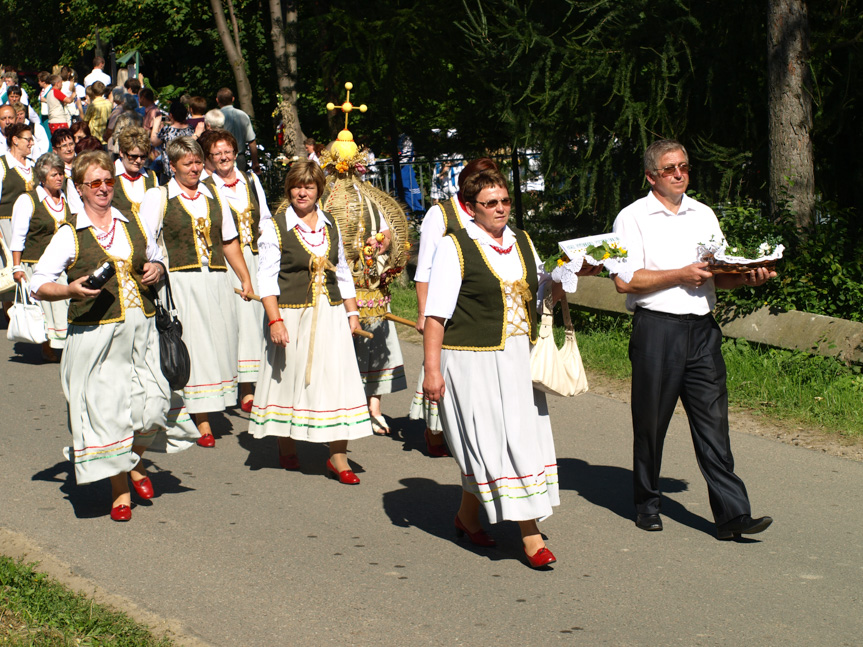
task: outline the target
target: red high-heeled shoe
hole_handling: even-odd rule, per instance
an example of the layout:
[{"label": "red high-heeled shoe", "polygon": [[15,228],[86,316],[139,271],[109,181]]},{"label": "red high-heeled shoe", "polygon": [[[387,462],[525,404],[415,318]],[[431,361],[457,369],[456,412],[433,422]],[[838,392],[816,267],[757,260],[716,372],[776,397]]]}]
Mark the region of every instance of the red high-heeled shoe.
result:
[{"label": "red high-heeled shoe", "polygon": [[550,565],[556,562],[556,558],[553,554],[546,546],[538,550],[533,556],[529,555],[525,548],[525,554],[531,567],[535,569]]},{"label": "red high-heeled shoe", "polygon": [[148,476],[143,479],[136,481],[132,480],[132,485],[139,496],[143,499],[148,500],[154,498],[154,490]]},{"label": "red high-heeled shoe", "polygon": [[113,521],[121,522],[125,522],[131,520],[131,508],[126,505],[119,505],[112,508],[110,516]]},{"label": "red high-heeled shoe", "polygon": [[431,433],[429,428],[426,428],[424,434],[427,447],[427,451],[430,457],[450,457],[451,454],[445,442],[438,445],[433,445],[430,440]]},{"label": "red high-heeled shoe", "polygon": [[360,483],[360,480],[352,470],[337,471],[328,458],[326,465],[329,475],[334,478],[338,479],[340,483],[354,485]]},{"label": "red high-heeled shoe", "polygon": [[481,528],[475,532],[470,532],[462,522],[457,514],[454,521],[457,537],[460,538],[466,534],[472,544],[483,547],[496,547],[496,542],[492,537],[487,534],[485,530]]},{"label": "red high-heeled shoe", "polygon": [[241,405],[241,410],[246,413],[251,413],[253,405],[254,399],[252,398],[242,402]]},{"label": "red high-heeled shoe", "polygon": [[201,436],[197,439],[196,444],[201,447],[207,448],[211,448],[215,447],[215,437],[211,434],[206,434]]}]

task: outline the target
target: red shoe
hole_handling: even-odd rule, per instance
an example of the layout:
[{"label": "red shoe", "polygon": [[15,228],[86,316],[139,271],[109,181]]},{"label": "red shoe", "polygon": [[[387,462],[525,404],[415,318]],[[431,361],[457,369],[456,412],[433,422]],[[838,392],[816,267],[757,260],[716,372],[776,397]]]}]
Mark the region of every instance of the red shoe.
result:
[{"label": "red shoe", "polygon": [[288,470],[298,470],[300,467],[300,465],[297,454],[283,455],[279,454],[279,463],[282,468]]},{"label": "red shoe", "polygon": [[460,538],[466,534],[472,544],[483,547],[496,547],[496,542],[492,537],[487,534],[485,530],[481,528],[477,531],[472,533],[466,528],[457,514],[454,522],[457,537]]},{"label": "red shoe", "polygon": [[252,398],[250,399],[242,402],[241,405],[241,409],[242,411],[247,413],[251,413],[253,405],[254,399]]},{"label": "red shoe", "polygon": [[330,476],[338,479],[340,483],[352,485],[359,484],[360,480],[352,470],[337,471],[328,458],[326,466]]},{"label": "red shoe", "polygon": [[529,555],[525,548],[525,554],[531,567],[535,569],[550,565],[556,562],[556,558],[553,554],[547,547],[543,547],[536,552],[533,556]]},{"label": "red shoe", "polygon": [[211,434],[206,434],[199,437],[196,442],[198,446],[206,448],[211,448],[215,447],[215,437]]},{"label": "red shoe", "polygon": [[430,441],[430,435],[431,437],[430,429],[426,428],[425,433],[425,439],[427,446],[427,450],[430,457],[450,457],[451,455],[445,442],[438,445],[433,445]]},{"label": "red shoe", "polygon": [[132,480],[132,485],[139,496],[143,499],[148,500],[154,498],[154,491],[150,478],[146,477],[138,481]]},{"label": "red shoe", "polygon": [[131,508],[126,505],[118,505],[120,506],[113,507],[110,514],[111,519],[118,522],[125,522],[131,520]]}]

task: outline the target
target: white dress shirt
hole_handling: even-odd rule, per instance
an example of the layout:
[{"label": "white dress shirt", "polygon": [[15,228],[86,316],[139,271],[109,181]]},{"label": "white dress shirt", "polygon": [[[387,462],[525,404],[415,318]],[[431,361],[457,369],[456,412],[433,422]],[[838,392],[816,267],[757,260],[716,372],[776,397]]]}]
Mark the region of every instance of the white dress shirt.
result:
[{"label": "white dress shirt", "polygon": [[[443,209],[440,205],[433,205],[428,211],[422,221],[421,228],[420,243],[417,260],[417,266],[414,278],[414,282],[428,282],[430,275],[433,259],[437,248],[445,234],[446,228],[444,224]],[[463,209],[460,202],[456,199],[458,213],[463,223],[472,221],[472,217]]]},{"label": "white dress shirt", "polygon": [[[281,251],[275,224],[271,217],[260,221],[260,236],[258,242],[258,274],[259,296],[279,296],[278,278],[281,262]],[[311,230],[299,219],[291,206],[285,212],[286,226],[289,233],[295,227],[299,229],[309,250],[317,256],[324,256],[327,251],[325,232],[325,225],[332,224],[321,209],[317,210],[318,218],[315,229]],[[356,291],[351,273],[346,262],[343,245],[339,245],[336,278],[342,299],[356,298]]]},{"label": "white dress shirt", "polygon": [[[42,285],[56,281],[59,276],[75,260],[77,248],[74,234],[70,227],[62,227],[53,237],[36,266],[30,285],[31,294],[35,298],[36,293]],[[114,223],[117,228],[111,245],[105,248],[106,253],[116,259],[128,259],[132,251],[131,244],[123,229]],[[163,262],[163,256],[146,222],[142,220],[147,240],[146,257],[149,262]],[[83,209],[76,215],[75,222],[76,230],[80,231],[89,227],[96,229]],[[129,223],[128,219],[113,206],[111,210],[113,220]],[[128,224],[130,228],[137,224]]]},{"label": "white dress shirt", "polygon": [[97,81],[102,81],[106,87],[111,85],[111,77],[100,68],[94,68],[84,79],[83,84],[84,88],[87,88]]},{"label": "white dress shirt", "polygon": [[[162,210],[162,191],[159,186],[146,191],[139,213],[142,220],[146,221],[148,229],[153,232],[157,240],[161,234],[164,214]],[[228,243],[239,236],[227,203],[216,199],[222,210],[222,237],[223,243]],[[202,218],[208,216],[208,202],[201,199],[188,199],[184,197],[180,197],[182,204],[193,217]],[[203,266],[209,266],[209,252],[206,247],[206,243],[199,234],[196,239],[199,255]],[[183,192],[176,179],[172,178],[166,186],[168,200],[180,196]],[[198,193],[209,198],[215,198],[214,194],[207,185],[199,183],[197,189]]]},{"label": "white dress shirt", "polygon": [[[10,251],[16,252],[23,252],[34,209],[33,202],[28,195],[21,195],[13,205],[12,222],[12,232],[10,244]],[[39,202],[47,202],[47,210],[54,218],[57,223],[65,219],[66,198],[61,190],[61,202],[59,209],[41,184],[36,189],[37,197]]]},{"label": "white dress shirt", "polygon": [[[719,242],[724,238],[713,210],[684,194],[677,214],[670,212],[651,192],[645,197],[640,199],[623,209],[616,218],[613,231],[620,236],[633,271],[640,269],[653,270],[675,270],[697,262],[697,245],[710,243],[711,238]],[[709,278],[701,287],[679,285],[646,294],[627,294],[626,305],[628,310],[634,311],[637,306],[664,313],[704,315],[712,311],[716,300],[714,280]]]}]

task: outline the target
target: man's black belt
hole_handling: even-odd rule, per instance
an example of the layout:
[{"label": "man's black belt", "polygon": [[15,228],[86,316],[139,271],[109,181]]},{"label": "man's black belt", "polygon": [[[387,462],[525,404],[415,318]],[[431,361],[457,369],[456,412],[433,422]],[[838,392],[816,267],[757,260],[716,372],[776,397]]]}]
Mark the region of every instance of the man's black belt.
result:
[{"label": "man's black belt", "polygon": [[656,316],[682,321],[694,321],[706,319],[712,315],[709,313],[700,315],[692,314],[676,314],[657,311],[646,308],[640,307],[636,307],[636,313],[639,312]]}]

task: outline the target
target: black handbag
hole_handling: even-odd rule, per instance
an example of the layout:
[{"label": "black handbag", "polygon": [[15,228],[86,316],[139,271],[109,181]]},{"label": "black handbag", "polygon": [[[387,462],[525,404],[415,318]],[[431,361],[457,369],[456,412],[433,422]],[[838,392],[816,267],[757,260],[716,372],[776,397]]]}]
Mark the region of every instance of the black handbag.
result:
[{"label": "black handbag", "polygon": [[156,325],[159,335],[160,359],[161,369],[172,390],[180,390],[186,386],[190,377],[190,357],[186,346],[182,339],[182,324],[178,318],[173,298],[167,270],[164,275],[167,311],[163,305],[155,289],[151,288],[156,310],[155,315]]}]

